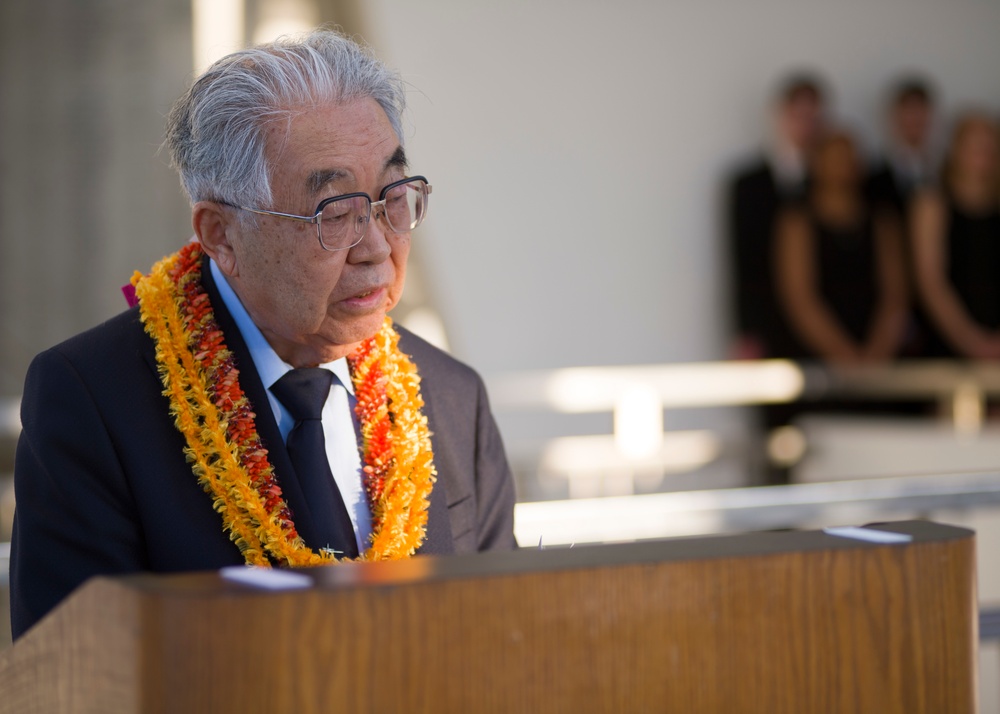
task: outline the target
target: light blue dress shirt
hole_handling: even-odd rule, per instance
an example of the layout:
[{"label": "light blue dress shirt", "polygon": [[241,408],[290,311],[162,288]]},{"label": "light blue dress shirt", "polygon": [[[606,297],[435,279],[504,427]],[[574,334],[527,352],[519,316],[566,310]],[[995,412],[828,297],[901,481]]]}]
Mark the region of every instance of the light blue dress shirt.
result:
[{"label": "light blue dress shirt", "polygon": [[[355,403],[354,390],[346,357],[331,362],[318,365],[333,372],[336,376],[322,414],[326,449],[332,472],[351,519],[360,552],[366,551],[371,528],[371,515],[362,481],[362,467],[354,411]],[[223,301],[233,318],[248,348],[256,370],[267,391],[269,401],[283,439],[287,441],[288,435],[294,425],[294,419],[271,391],[271,386],[294,367],[281,359],[267,341],[214,261],[210,261],[210,269]]]}]

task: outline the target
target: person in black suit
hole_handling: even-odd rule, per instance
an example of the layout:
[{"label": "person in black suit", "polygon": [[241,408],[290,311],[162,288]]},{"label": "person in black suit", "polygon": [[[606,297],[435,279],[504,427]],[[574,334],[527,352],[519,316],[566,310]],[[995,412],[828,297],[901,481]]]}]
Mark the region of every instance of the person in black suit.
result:
[{"label": "person in black suit", "polygon": [[883,154],[876,162],[867,180],[867,191],[873,204],[892,208],[904,221],[909,203],[915,192],[933,182],[936,175],[936,168],[933,162],[930,141],[934,115],[934,96],[929,84],[924,80],[913,77],[899,81],[891,94],[888,111],[888,123],[889,139]]},{"label": "person in black suit", "polygon": [[[938,173],[931,146],[931,139],[935,110],[935,98],[929,83],[918,77],[909,77],[899,81],[891,91],[888,109],[888,142],[882,154],[875,163],[866,181],[866,191],[870,205],[877,209],[894,213],[904,235],[902,260],[904,265],[908,289],[912,295],[916,295],[916,280],[909,220],[910,206],[915,195],[936,183]],[[917,358],[933,356],[935,341],[928,316],[919,301],[914,300],[910,309],[900,355],[904,358]]]},{"label": "person in black suit", "polygon": [[[774,268],[775,258],[774,239],[777,217],[784,206],[802,199],[806,190],[808,157],[824,122],[825,96],[820,79],[798,73],[784,81],[775,98],[773,109],[773,135],[765,150],[741,167],[730,180],[728,187],[727,226],[732,287],[731,296],[736,332],[730,351],[732,359],[751,359],[800,356],[803,350],[788,325],[778,300]],[[757,414],[762,432],[768,433],[789,423],[797,412],[797,404],[778,404],[761,406]],[[763,480],[768,483],[783,483],[788,479],[785,470],[777,467],[763,467]]]},{"label": "person in black suit", "polygon": [[[512,478],[482,382],[476,372],[385,318],[403,288],[411,232],[425,216],[430,188],[425,178],[408,174],[400,120],[404,99],[401,81],[367,51],[335,32],[318,31],[301,40],[288,40],[236,53],[214,64],[175,105],[168,121],[167,144],[191,201],[196,240],[133,280],[136,307],[35,357],[26,377],[15,469],[16,508],[11,555],[11,614],[13,637],[20,637],[82,582],[93,575],[204,570],[245,563],[263,566],[315,565],[352,557],[369,560],[514,547]],[[297,393],[316,401],[317,414],[299,415]]]},{"label": "person in black suit", "polygon": [[734,285],[732,293],[737,335],[731,356],[742,359],[789,356],[796,349],[777,302],[773,272],[773,244],[776,218],[781,207],[788,202],[800,199],[805,194],[808,156],[822,126],[824,114],[824,94],[820,80],[806,75],[795,75],[783,84],[776,98],[774,109],[774,135],[766,150],[739,169],[730,182],[728,194],[728,235]]}]

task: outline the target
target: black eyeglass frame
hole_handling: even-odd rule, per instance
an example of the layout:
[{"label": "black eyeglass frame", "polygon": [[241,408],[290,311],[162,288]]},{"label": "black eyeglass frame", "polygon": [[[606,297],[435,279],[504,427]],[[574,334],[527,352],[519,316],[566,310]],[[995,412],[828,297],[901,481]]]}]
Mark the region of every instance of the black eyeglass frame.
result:
[{"label": "black eyeglass frame", "polygon": [[[359,244],[364,238],[371,220],[372,209],[378,207],[385,218],[385,222],[392,232],[398,234],[408,233],[417,227],[426,218],[428,202],[427,198],[432,192],[432,187],[423,175],[409,177],[390,183],[381,189],[378,201],[373,201],[366,192],[356,192],[329,197],[320,202],[313,217],[246,207],[223,201],[217,202],[230,207],[261,215],[273,216],[313,224],[317,226],[317,239],[322,249],[331,252],[350,249]],[[324,244],[322,237],[322,213],[325,207],[334,202],[354,198],[365,198],[368,202],[368,211],[361,230],[354,242],[347,246],[331,248]],[[386,194],[395,187],[418,181],[422,182],[425,186],[423,211],[415,223],[404,230],[398,230],[391,222],[385,209]]]}]

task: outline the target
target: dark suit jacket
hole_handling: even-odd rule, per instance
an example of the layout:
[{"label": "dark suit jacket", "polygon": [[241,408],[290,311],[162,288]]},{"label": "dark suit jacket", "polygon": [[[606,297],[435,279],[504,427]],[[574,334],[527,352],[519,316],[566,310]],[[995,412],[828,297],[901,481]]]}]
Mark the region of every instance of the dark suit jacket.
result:
[{"label": "dark suit jacket", "polygon": [[907,176],[905,172],[900,171],[888,156],[883,156],[873,165],[866,178],[865,187],[867,199],[877,208],[888,208],[897,212],[904,225],[908,219],[909,205],[915,194],[935,183],[935,173],[930,165],[925,166],[925,174],[921,177]]},{"label": "dark suit jacket", "polygon": [[[156,370],[153,342],[144,331],[136,307],[37,356],[28,370],[22,404],[22,432],[17,450],[15,469],[16,508],[11,557],[11,622],[15,639],[90,576],[146,571],[171,572],[213,569],[244,562],[183,455],[184,438],[174,427]],[[482,381],[473,370],[400,327],[400,348],[412,357],[420,373],[438,476],[430,501],[427,536],[420,553],[449,553],[513,547],[513,482]],[[241,336],[218,294],[206,265],[202,273],[219,323],[241,371],[240,382],[255,411],[257,427],[301,535],[309,546],[316,517],[303,497],[261,383]]]},{"label": "dark suit jacket", "polygon": [[906,358],[919,358],[934,357],[943,347],[934,330],[932,321],[919,300],[914,299],[916,292],[916,277],[912,238],[910,230],[909,213],[910,204],[916,192],[928,184],[915,183],[898,174],[888,159],[882,159],[867,176],[865,186],[866,197],[871,207],[877,211],[889,210],[895,215],[903,232],[902,241],[903,257],[911,298],[910,313],[899,356]]},{"label": "dark suit jacket", "polygon": [[872,206],[887,207],[897,212],[900,218],[906,220],[906,208],[914,187],[904,185],[888,161],[883,160],[867,176],[865,186],[866,197]]},{"label": "dark suit jacket", "polygon": [[786,203],[800,199],[801,195],[783,195],[766,158],[762,156],[740,168],[731,179],[728,200],[728,228],[734,303],[733,307],[737,330],[741,335],[753,337],[763,343],[768,357],[794,356],[797,346],[785,321],[776,296],[774,269],[774,237],[777,215]]}]

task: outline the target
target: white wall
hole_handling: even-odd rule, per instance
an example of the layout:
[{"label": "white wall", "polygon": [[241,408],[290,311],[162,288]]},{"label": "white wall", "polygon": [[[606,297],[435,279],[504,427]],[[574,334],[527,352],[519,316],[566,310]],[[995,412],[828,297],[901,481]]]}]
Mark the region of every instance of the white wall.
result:
[{"label": "white wall", "polygon": [[718,210],[722,177],[733,161],[753,148],[764,132],[766,96],[786,70],[804,66],[822,71],[834,89],[836,108],[870,141],[878,135],[880,103],[886,83],[904,69],[921,69],[938,81],[948,107],[973,101],[996,105],[1000,98],[1000,3],[971,0],[878,0],[817,3],[789,0],[619,1],[488,2],[368,0],[365,33],[382,57],[401,70],[411,85],[411,165],[434,183],[432,217],[417,238],[416,258],[444,316],[454,352],[488,374],[523,368],[717,359],[725,353],[725,278]]}]

